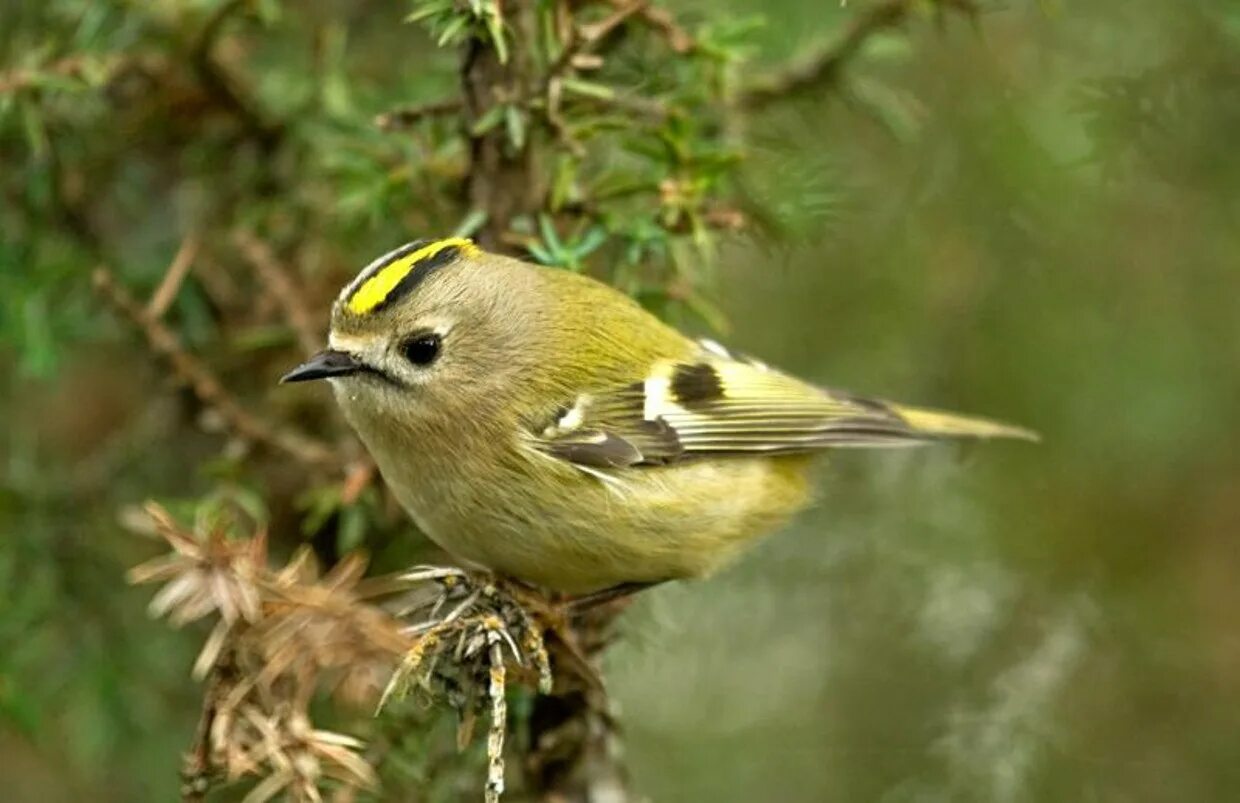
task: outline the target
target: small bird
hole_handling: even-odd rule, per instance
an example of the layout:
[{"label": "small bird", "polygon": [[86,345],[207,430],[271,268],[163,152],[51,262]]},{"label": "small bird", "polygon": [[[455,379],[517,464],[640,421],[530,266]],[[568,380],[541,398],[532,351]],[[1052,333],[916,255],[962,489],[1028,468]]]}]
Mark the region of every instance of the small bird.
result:
[{"label": "small bird", "polygon": [[660,321],[622,293],[586,276],[487,252],[464,238],[409,242],[369,264],[341,293],[332,308],[329,347],[282,377],[285,383],[327,378],[346,417],[366,445],[395,496],[424,533],[465,564],[569,595],[593,594],[709,574],[759,537],[777,528],[812,500],[808,470],[814,454],[831,448],[910,446],[953,437],[1036,439],[1031,431],[997,422],[875,400],[811,385],[707,340],[693,340]]}]

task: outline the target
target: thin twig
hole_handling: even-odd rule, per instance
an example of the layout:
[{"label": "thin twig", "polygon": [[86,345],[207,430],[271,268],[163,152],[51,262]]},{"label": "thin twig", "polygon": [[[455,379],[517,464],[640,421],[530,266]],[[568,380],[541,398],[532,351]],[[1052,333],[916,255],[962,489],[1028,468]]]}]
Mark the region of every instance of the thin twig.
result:
[{"label": "thin twig", "polygon": [[354,504],[365,489],[371,485],[375,479],[377,468],[373,461],[368,458],[351,463],[347,468],[345,477],[341,484],[341,504],[346,506]]},{"label": "thin twig", "polygon": [[378,115],[374,119],[374,124],[383,131],[397,131],[407,129],[423,119],[452,116],[459,114],[463,106],[463,100],[459,98],[448,99],[409,106],[396,108]]},{"label": "thin twig", "polygon": [[[578,26],[569,25],[563,49],[547,69],[542,80],[542,91],[545,101],[545,118],[561,145],[576,157],[585,157],[585,148],[574,136],[569,126],[561,113],[564,81],[578,70],[587,68],[582,64],[590,64],[590,68],[600,66],[603,60],[593,51],[607,36],[634,15],[647,10],[650,0],[633,0],[629,3],[621,5],[609,16],[594,24]],[[665,117],[665,113],[653,116],[660,120]],[[610,103],[616,107],[620,103]],[[658,101],[649,101],[650,105]],[[645,116],[651,116],[644,110]]]},{"label": "thin twig", "polygon": [[200,238],[197,232],[190,232],[183,240],[167,270],[162,281],[153,294],[146,307],[146,314],[153,319],[161,319],[175,298],[192,266],[200,246]]},{"label": "thin twig", "polygon": [[78,78],[81,74],[84,63],[83,56],[71,56],[57,61],[42,68],[16,68],[0,71],[0,95],[15,93],[37,85],[41,75],[50,73],[62,77]]},{"label": "thin twig", "polygon": [[[874,35],[902,24],[918,4],[918,0],[884,0],[858,15],[849,25],[841,38],[754,81],[740,93],[736,105],[748,111],[755,111],[786,98],[814,88],[823,89],[828,88],[838,81],[845,67],[860,52],[867,41]],[[968,15],[976,14],[975,0],[935,0],[936,5]]]},{"label": "thin twig", "polygon": [[[678,54],[687,54],[696,48],[696,43],[692,35],[677,23],[673,14],[666,9],[655,6],[646,5],[637,10],[639,18],[666,38],[671,48]],[[623,8],[632,4],[624,0],[608,0],[614,7]]]},{"label": "thin twig", "polygon": [[229,654],[218,659],[206,682],[201,713],[190,750],[182,757],[181,778],[182,783],[181,794],[182,803],[202,803],[211,789],[213,778],[217,773],[211,758],[211,736],[216,717],[219,701],[228,695],[222,691],[233,685],[232,678],[236,670]]},{"label": "thin twig", "polygon": [[645,97],[637,94],[617,91],[609,97],[582,96],[574,98],[574,102],[591,103],[607,108],[611,108],[629,115],[634,115],[652,122],[663,122],[669,117],[670,111],[667,104],[657,99]]},{"label": "thin twig", "polygon": [[597,23],[570,28],[568,39],[559,55],[547,70],[546,74],[548,83],[560,77],[571,68],[576,67],[575,58],[587,54],[601,41],[633,15],[649,12],[649,0],[633,0],[626,3],[616,3],[616,11]]},{"label": "thin twig", "polygon": [[289,268],[275,257],[268,245],[248,230],[239,230],[232,235],[234,243],[252,267],[263,285],[283,312],[288,323],[293,330],[304,353],[310,355],[320,350],[323,338],[298,283],[291,277]]},{"label": "thin twig", "polygon": [[265,420],[245,409],[231,396],[206,364],[185,349],[176,334],[159,320],[149,315],[146,308],[118,283],[110,271],[101,266],[92,274],[95,288],[113,308],[142,330],[152,351],[168,361],[177,377],[186,383],[201,402],[219,413],[232,430],[250,440],[267,444],[288,454],[301,462],[314,467],[338,467],[341,461],[335,450],[327,444]]},{"label": "thin twig", "polygon": [[43,76],[49,75],[101,84],[107,84],[115,74],[127,67],[138,63],[142,60],[133,55],[113,54],[95,59],[80,54],[65,57],[37,67],[17,68],[0,71],[0,96],[40,87]]},{"label": "thin twig", "polygon": [[488,631],[487,636],[490,642],[488,649],[490,664],[488,676],[489,683],[487,692],[491,702],[490,725],[487,740],[488,771],[484,791],[484,803],[499,803],[504,790],[504,746],[507,727],[506,686],[507,681],[504,657],[498,635],[498,631]]}]

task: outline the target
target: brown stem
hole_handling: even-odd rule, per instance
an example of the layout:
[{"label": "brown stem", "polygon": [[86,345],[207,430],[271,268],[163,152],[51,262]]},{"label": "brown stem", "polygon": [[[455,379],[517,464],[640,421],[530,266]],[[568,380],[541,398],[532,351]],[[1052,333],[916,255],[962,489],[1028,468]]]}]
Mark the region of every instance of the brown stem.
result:
[{"label": "brown stem", "polygon": [[374,122],[377,127],[385,131],[396,131],[406,129],[424,119],[455,116],[461,112],[463,102],[459,97],[444,100],[415,105],[396,108],[376,116]]},{"label": "brown stem", "polygon": [[171,305],[190,270],[199,250],[200,238],[196,232],[191,232],[183,240],[158,287],[152,295],[146,307],[146,314],[153,319],[161,318]]},{"label": "brown stem", "polygon": [[203,703],[192,746],[182,757],[181,778],[181,803],[203,803],[219,772],[211,755],[211,735],[219,704],[235,682],[236,669],[230,653],[226,653],[219,658],[207,680],[203,696]]},{"label": "brown stem", "polygon": [[573,644],[557,638],[549,639],[547,645],[555,671],[555,686],[552,693],[536,698],[527,726],[528,752],[524,758],[525,779],[535,799],[549,803],[591,803],[595,801],[614,801],[622,803],[631,799],[628,774],[622,759],[622,732],[595,663],[597,658],[613,639],[613,627],[616,617],[632,601],[631,597],[616,600],[575,613],[568,625]]},{"label": "brown stem", "polygon": [[569,29],[569,37],[560,54],[547,70],[547,80],[551,81],[569,71],[577,57],[588,53],[634,14],[648,13],[649,0],[634,0],[625,4],[619,4],[614,12],[604,19],[594,24]]},{"label": "brown stem", "polygon": [[[673,51],[679,54],[685,54],[690,52],[696,47],[696,43],[691,35],[677,23],[673,14],[666,9],[642,3],[637,12],[640,19],[664,37]],[[608,0],[614,7],[622,8],[630,4],[629,0]]]},{"label": "brown stem", "polygon": [[[567,639],[550,639],[548,646],[557,673],[553,693],[537,697],[528,724],[528,753],[522,758],[528,787],[534,799],[567,803],[607,800],[623,803],[628,800],[627,777],[618,749],[619,733],[605,692],[591,659],[607,645],[610,624],[616,609],[612,606],[602,606],[574,618]],[[485,213],[486,221],[476,237],[485,248],[504,247],[514,216],[534,214],[543,207],[547,184],[539,153],[546,150],[546,137],[531,129],[522,148],[513,148],[502,125],[481,133],[475,131],[478,122],[498,104],[518,103],[546,89],[550,75],[539,71],[531,54],[538,40],[537,10],[535,0],[509,0],[503,4],[506,25],[512,32],[508,62],[501,63],[493,46],[474,37],[466,47],[461,68],[464,107],[463,124],[468,137],[470,160],[465,192],[471,209]],[[622,11],[605,21],[604,28],[587,31],[588,42],[596,42],[631,14],[649,10],[645,3],[619,2]],[[557,69],[569,69],[571,52]]]},{"label": "brown stem", "polygon": [[538,212],[546,193],[546,180],[532,140],[536,132],[531,130],[520,150],[511,145],[504,125],[493,126],[482,134],[475,131],[479,121],[497,105],[518,102],[529,95],[538,82],[531,52],[537,39],[538,24],[536,4],[533,0],[511,0],[503,5],[506,24],[512,32],[507,63],[501,63],[497,53],[490,43],[475,37],[466,45],[461,70],[464,107],[463,124],[468,138],[470,163],[466,183],[466,196],[470,209],[485,214],[485,222],[475,237],[484,247],[499,249],[514,217]]},{"label": "brown stem", "polygon": [[241,230],[234,233],[233,242],[252,267],[269,294],[277,303],[295,334],[299,345],[305,354],[310,355],[320,350],[324,339],[317,323],[318,317],[312,313],[302,293],[299,283],[294,280],[287,265],[277,259],[267,244],[248,231]]}]

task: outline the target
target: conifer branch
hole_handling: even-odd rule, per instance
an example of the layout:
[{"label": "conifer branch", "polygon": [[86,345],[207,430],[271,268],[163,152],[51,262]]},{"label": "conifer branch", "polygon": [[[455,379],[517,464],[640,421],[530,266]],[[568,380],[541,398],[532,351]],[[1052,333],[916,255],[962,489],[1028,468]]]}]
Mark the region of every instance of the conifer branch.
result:
[{"label": "conifer branch", "polygon": [[[874,35],[902,25],[919,4],[917,0],[884,0],[869,7],[852,21],[838,40],[825,44],[802,58],[795,59],[754,80],[739,95],[735,105],[750,112],[759,111],[774,103],[812,91],[827,91],[839,81],[845,69],[857,56]],[[939,11],[953,11],[972,17],[978,10],[973,0],[933,0]]]}]

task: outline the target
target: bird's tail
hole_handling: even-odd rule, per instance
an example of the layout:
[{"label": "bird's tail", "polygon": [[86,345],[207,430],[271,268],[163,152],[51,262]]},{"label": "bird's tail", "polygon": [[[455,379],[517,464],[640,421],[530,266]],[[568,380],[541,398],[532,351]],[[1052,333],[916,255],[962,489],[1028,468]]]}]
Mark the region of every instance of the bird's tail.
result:
[{"label": "bird's tail", "polygon": [[931,438],[947,438],[951,437],[974,438],[1013,438],[1036,442],[1041,440],[1039,434],[1028,429],[984,418],[962,415],[941,411],[895,404],[890,404],[891,409],[904,419],[911,430]]}]

